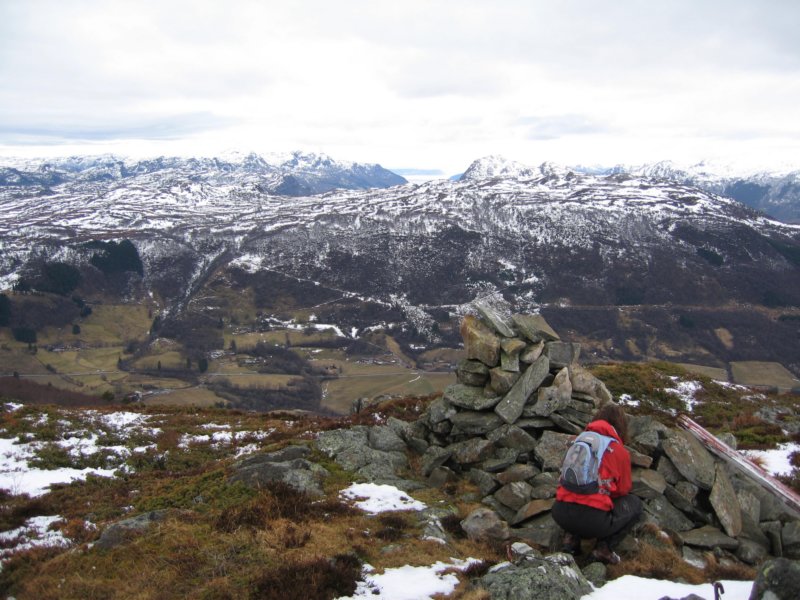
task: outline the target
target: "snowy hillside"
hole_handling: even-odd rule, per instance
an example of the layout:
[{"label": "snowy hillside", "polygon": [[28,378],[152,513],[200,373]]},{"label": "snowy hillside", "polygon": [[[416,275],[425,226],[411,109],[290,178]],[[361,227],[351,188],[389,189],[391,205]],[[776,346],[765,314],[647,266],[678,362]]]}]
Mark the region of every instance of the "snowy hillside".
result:
[{"label": "snowy hillside", "polygon": [[780,220],[791,223],[800,223],[800,170],[796,165],[777,165],[765,170],[751,167],[742,167],[716,161],[704,161],[693,164],[679,164],[672,161],[661,162],[639,165],[619,165],[610,169],[582,169],[596,173],[625,173],[638,177],[655,178],[695,186],[706,191],[730,197]]},{"label": "snowy hillside", "polygon": [[[54,172],[71,174],[66,182],[50,185],[7,185],[0,188],[0,287],[8,288],[21,277],[34,277],[44,261],[59,261],[87,268],[96,249],[91,240],[131,239],[141,255],[145,287],[170,305],[182,305],[215,270],[227,267],[252,276],[266,272],[403,307],[408,315],[428,315],[415,320],[417,331],[431,330],[430,307],[454,307],[489,293],[501,292],[521,310],[558,310],[576,315],[579,307],[649,306],[663,311],[643,318],[658,330],[696,336],[696,330],[671,326],[682,315],[684,324],[698,320],[673,311],[723,307],[747,312],[722,323],[719,310],[701,315],[710,332],[748,325],[735,335],[737,343],[760,340],[747,358],[800,364],[796,349],[791,351],[791,318],[745,310],[746,306],[793,307],[800,305],[800,227],[774,221],[732,199],[663,178],[624,174],[588,175],[547,163],[533,170],[495,158],[477,160],[461,181],[440,180],[380,189],[330,191],[323,194],[290,197],[273,194],[264,183],[265,161],[255,156],[199,161],[193,176],[162,158],[127,166],[108,157],[88,168],[81,158],[61,164]],[[614,340],[613,328],[592,329],[606,337],[599,355],[610,356],[635,346]],[[328,158],[296,156],[283,162],[297,169],[325,170]],[[589,327],[589,316],[559,324],[578,332]],[[733,353],[736,346],[707,340],[714,354]],[[647,341],[646,329],[634,334]],[[662,322],[665,309],[672,321]]]}]

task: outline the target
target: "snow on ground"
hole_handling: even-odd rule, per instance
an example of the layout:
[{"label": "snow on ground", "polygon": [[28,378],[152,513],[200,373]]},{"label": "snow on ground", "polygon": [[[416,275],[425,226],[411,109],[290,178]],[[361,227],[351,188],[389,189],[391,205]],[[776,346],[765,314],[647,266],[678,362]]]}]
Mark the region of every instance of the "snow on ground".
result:
[{"label": "snow on ground", "polygon": [[[712,584],[689,585],[675,582],[644,578],[630,575],[626,575],[617,579],[610,581],[590,594],[583,596],[581,600],[658,600],[665,597],[676,598],[683,598],[691,594],[710,599],[715,597]],[[725,592],[723,596],[724,600],[749,600],[753,581],[722,581]]]},{"label": "snow on ground", "polygon": [[0,489],[4,489],[15,495],[25,493],[35,498],[48,492],[50,485],[57,483],[68,483],[72,481],[85,479],[90,474],[107,477],[114,476],[115,469],[87,468],[83,469],[63,468],[48,470],[31,468],[27,462],[34,457],[37,443],[17,444],[15,439],[0,438]]},{"label": "snow on ground", "polygon": [[621,395],[620,395],[618,399],[618,403],[624,406],[638,407],[641,401],[634,399],[632,395],[626,393]]},{"label": "snow on ground", "polygon": [[701,383],[696,381],[680,381],[677,377],[670,377],[676,386],[672,388],[665,388],[664,391],[678,396],[684,403],[688,411],[692,412],[695,404],[696,404],[695,394],[703,388]]},{"label": "snow on ground", "polygon": [[425,510],[426,504],[413,499],[404,492],[393,486],[370,483],[357,483],[350,486],[340,492],[340,496],[346,499],[355,500],[354,505],[358,508],[371,514],[376,514],[388,511]]},{"label": "snow on ground", "polygon": [[38,547],[68,547],[72,542],[59,531],[50,531],[50,526],[64,519],[59,516],[39,516],[28,519],[23,526],[16,529],[0,533],[0,543],[3,547],[0,551],[0,558],[6,558],[16,553]]},{"label": "snow on ground", "polygon": [[[268,438],[275,430],[274,428],[266,431],[237,431],[235,432],[223,430],[214,432],[210,434],[201,434],[197,435],[187,434],[183,434],[177,446],[186,450],[192,444],[210,443],[217,448],[231,444],[235,441],[239,441],[244,439],[253,440],[263,440]],[[203,428],[210,428],[208,425]]]},{"label": "snow on ground", "polygon": [[355,594],[348,597],[342,597],[336,600],[355,600],[361,598],[368,598],[378,600],[428,600],[435,594],[451,594],[459,583],[457,576],[451,572],[445,571],[459,570],[463,571],[478,560],[471,558],[460,560],[452,558],[449,563],[439,561],[429,566],[421,566],[415,567],[407,565],[402,567],[385,569],[383,574],[374,574],[374,568],[369,565],[364,566],[364,580],[358,582]]},{"label": "snow on ground", "polygon": [[766,471],[772,475],[787,475],[791,474],[793,467],[790,461],[790,455],[794,452],[800,452],[800,444],[796,443],[785,443],[779,445],[777,449],[765,450],[745,450],[741,452],[748,458],[763,464]]}]

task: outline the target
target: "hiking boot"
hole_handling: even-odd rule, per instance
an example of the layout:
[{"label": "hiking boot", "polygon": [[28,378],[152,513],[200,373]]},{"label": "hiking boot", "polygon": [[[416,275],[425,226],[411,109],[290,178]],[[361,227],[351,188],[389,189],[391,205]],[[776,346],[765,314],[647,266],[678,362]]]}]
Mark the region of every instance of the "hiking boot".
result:
[{"label": "hiking boot", "polygon": [[591,555],[592,559],[603,563],[613,565],[617,564],[621,561],[620,556],[610,549],[608,545],[602,542],[597,544]]},{"label": "hiking boot", "polygon": [[563,544],[562,551],[571,555],[576,556],[581,553],[581,538],[576,535],[570,533],[566,533],[563,540]]}]

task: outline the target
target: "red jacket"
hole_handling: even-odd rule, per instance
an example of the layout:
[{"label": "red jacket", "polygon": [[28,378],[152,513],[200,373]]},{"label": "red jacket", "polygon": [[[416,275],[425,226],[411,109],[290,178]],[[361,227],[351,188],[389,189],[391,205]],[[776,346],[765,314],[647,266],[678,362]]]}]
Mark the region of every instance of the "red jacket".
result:
[{"label": "red jacket", "polygon": [[612,510],[613,504],[612,499],[627,495],[632,487],[630,457],[614,427],[604,420],[592,421],[586,428],[587,431],[593,431],[613,438],[617,441],[610,444],[603,456],[599,471],[600,480],[609,481],[604,490],[595,494],[578,494],[567,490],[560,485],[557,490],[556,499],[562,502],[570,502],[582,504],[607,511]]}]

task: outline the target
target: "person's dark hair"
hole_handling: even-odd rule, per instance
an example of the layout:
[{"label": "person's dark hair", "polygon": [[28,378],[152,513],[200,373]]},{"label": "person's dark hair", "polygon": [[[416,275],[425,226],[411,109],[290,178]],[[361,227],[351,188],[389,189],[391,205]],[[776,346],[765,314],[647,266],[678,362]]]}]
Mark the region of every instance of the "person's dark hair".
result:
[{"label": "person's dark hair", "polygon": [[629,433],[627,419],[623,408],[616,404],[609,402],[601,407],[596,413],[594,417],[595,420],[604,420],[613,426],[624,444],[629,442]]}]

